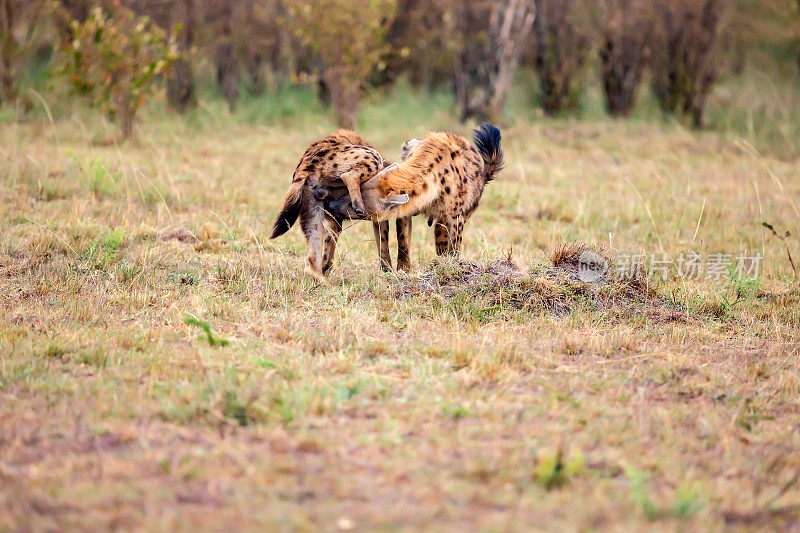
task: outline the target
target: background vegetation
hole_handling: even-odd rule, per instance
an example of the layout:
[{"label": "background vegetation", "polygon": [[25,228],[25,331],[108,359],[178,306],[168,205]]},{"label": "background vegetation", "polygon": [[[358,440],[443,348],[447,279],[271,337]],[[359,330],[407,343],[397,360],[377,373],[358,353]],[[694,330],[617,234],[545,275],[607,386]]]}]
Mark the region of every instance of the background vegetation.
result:
[{"label": "background vegetation", "polygon": [[[800,521],[800,293],[796,269],[800,250],[798,11],[794,1],[668,2],[625,0],[602,2],[364,2],[363,21],[356,13],[319,32],[312,14],[339,2],[23,2],[0,0],[3,90],[0,111],[0,531],[93,529],[558,530],[694,530],[794,528]],[[301,274],[305,243],[297,230],[274,242],[266,238],[298,158],[308,144],[348,119],[390,159],[406,138],[445,128],[465,134],[487,115],[500,123],[507,164],[466,229],[462,261],[435,261],[431,232],[422,219],[414,222],[411,274],[379,273],[370,225],[354,223],[343,232],[330,287],[317,287]],[[632,253],[676,260],[691,253],[728,256],[734,262],[717,276],[688,279],[671,274],[588,285],[574,278],[574,256],[587,246],[619,261]],[[135,108],[133,133],[124,143],[113,87]],[[737,255],[761,256],[756,280],[736,273]],[[97,37],[95,7],[126,40]],[[92,47],[92,58],[75,62],[75,41]],[[330,53],[337,50],[368,50],[349,58]]]},{"label": "background vegetation", "polygon": [[[603,106],[611,116],[686,117],[686,124],[733,131],[760,147],[792,155],[791,140],[796,132],[796,78],[800,24],[797,3],[791,0],[679,1],[643,0],[610,0],[602,2],[539,0],[474,0],[469,2],[402,0],[312,0],[305,2],[277,0],[213,2],[146,0],[1,0],[0,101],[27,112],[41,112],[40,94],[60,95],[69,86],[96,94],[95,103],[114,112],[126,137],[131,106],[141,104],[153,83],[163,88],[170,107],[184,113],[203,103],[196,95],[221,95],[234,110],[243,97],[266,106],[280,105],[283,95],[313,88],[321,105],[331,106],[337,123],[351,128],[357,124],[359,101],[385,97],[399,80],[407,80],[418,92],[451,93],[460,118],[503,120],[519,115],[534,116],[537,108],[549,115],[586,117],[592,110],[594,92],[602,95]],[[145,78],[120,76],[120,63],[107,59],[125,45],[107,37],[115,33],[135,45],[162,34],[165,49],[122,54],[133,64],[141,64]],[[75,43],[96,47],[100,55],[85,54],[72,70],[63,68],[62,56],[75,57]],[[726,81],[740,88],[750,80],[768,78],[766,90],[753,93],[719,89]],[[105,39],[80,39],[98,17],[106,21]],[[136,92],[127,106],[121,106],[117,95],[97,93],[97,88],[113,82],[116,94]],[[125,26],[133,16],[149,18],[143,27]],[[511,109],[506,104],[513,91],[522,96]],[[278,121],[279,115],[264,115],[262,121]]]}]

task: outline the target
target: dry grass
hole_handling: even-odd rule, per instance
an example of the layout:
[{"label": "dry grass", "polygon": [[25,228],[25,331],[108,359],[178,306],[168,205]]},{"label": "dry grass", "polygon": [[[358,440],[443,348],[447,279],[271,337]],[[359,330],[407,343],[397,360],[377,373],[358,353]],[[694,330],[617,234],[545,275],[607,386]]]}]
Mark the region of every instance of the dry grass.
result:
[{"label": "dry grass", "polygon": [[[507,166],[467,228],[463,263],[434,262],[432,235],[421,219],[415,225],[412,276],[379,275],[368,225],[355,225],[344,232],[331,287],[317,287],[302,276],[303,239],[296,230],[278,242],[267,241],[268,229],[302,148],[330,128],[321,117],[292,121],[292,127],[247,126],[212,108],[184,121],[170,116],[141,129],[139,145],[100,147],[91,143],[106,127],[77,113],[55,121],[3,122],[0,146],[0,529],[326,529],[531,530],[792,528],[800,521],[799,293],[782,243],[761,230],[762,220],[798,236],[798,163],[756,155],[728,136],[626,122],[510,124],[504,131]],[[582,240],[615,256],[626,252],[764,253],[761,281],[754,284],[721,281],[583,284],[568,270],[577,250],[552,250]],[[381,127],[379,110],[367,110],[364,134],[391,155],[406,137],[453,125],[452,117],[440,111],[418,116],[419,126]],[[788,240],[794,257],[800,257],[796,238]]]}]

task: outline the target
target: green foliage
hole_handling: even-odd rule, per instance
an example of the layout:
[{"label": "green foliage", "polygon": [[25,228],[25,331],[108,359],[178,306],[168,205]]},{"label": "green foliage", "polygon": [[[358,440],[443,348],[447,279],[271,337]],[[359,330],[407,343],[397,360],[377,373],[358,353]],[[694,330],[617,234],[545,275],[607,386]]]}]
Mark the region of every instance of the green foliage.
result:
[{"label": "green foliage", "polygon": [[191,315],[187,315],[184,319],[184,323],[191,326],[196,326],[202,330],[201,337],[205,339],[211,347],[225,347],[231,343],[227,340],[218,338],[214,335],[208,322],[201,320],[195,316]]},{"label": "green foliage", "polygon": [[396,8],[396,0],[299,0],[287,6],[292,19],[296,24],[294,31],[304,44],[321,55],[326,64],[343,68],[359,80],[363,80],[386,52],[385,35]]},{"label": "green foliage", "polygon": [[124,138],[128,138],[132,133],[136,112],[153,92],[155,78],[166,70],[178,56],[177,48],[173,40],[167,38],[165,32],[145,17],[138,17],[132,11],[119,7],[109,16],[99,7],[94,9],[85,22],[72,21],[71,25],[72,39],[65,45],[61,60],[61,71],[68,76],[69,83],[74,91],[87,96],[113,120],[119,120]]},{"label": "green foliage", "polygon": [[585,459],[582,453],[577,452],[567,459],[565,459],[563,450],[559,448],[555,451],[543,451],[539,455],[534,473],[534,477],[537,484],[546,490],[551,490],[562,486],[585,470]]},{"label": "green foliage", "polygon": [[655,498],[647,486],[647,476],[639,470],[631,466],[625,466],[625,472],[630,481],[630,490],[631,498],[647,519],[653,521],[665,518],[684,518],[693,514],[700,510],[703,506],[698,490],[690,485],[682,485],[676,490],[674,500],[671,505],[662,505]]},{"label": "green foliage", "polygon": [[222,400],[222,410],[223,414],[226,418],[230,418],[236,420],[240,426],[247,426],[250,422],[247,411],[247,405],[241,401],[239,399],[235,391],[230,390],[224,392]]},{"label": "green foliage", "polygon": [[302,43],[321,57],[324,65],[324,77],[330,91],[331,100],[340,126],[354,127],[358,98],[362,84],[373,69],[378,65],[388,49],[384,39],[396,9],[397,0],[298,0],[287,5],[292,30]]},{"label": "green foliage", "polygon": [[84,164],[83,175],[86,185],[94,196],[99,200],[113,196],[118,191],[121,178],[121,172],[117,170],[112,171],[104,161],[100,158],[96,158],[88,161]]},{"label": "green foliage", "polygon": [[88,259],[94,261],[95,267],[99,269],[103,268],[111,262],[124,242],[125,230],[121,228],[107,230],[99,235],[93,242],[86,255]]}]

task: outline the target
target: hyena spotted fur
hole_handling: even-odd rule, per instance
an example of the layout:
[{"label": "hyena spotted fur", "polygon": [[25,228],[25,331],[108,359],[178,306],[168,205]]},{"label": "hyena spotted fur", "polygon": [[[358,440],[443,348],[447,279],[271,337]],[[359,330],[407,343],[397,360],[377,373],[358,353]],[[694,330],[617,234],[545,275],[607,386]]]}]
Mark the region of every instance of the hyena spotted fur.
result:
[{"label": "hyena spotted fur", "polygon": [[[402,161],[396,169],[389,169],[362,185],[362,197],[373,220],[379,221],[422,214],[427,216],[429,226],[433,224],[437,255],[452,254],[456,256],[460,251],[464,227],[478,206],[486,184],[497,176],[503,165],[503,154],[500,146],[501,136],[499,129],[492,124],[484,123],[474,131],[474,147],[462,136],[449,132],[430,133],[423,139],[413,139],[404,143]],[[327,208],[338,216],[357,216],[352,207],[343,199],[330,202]],[[399,204],[394,199],[407,195],[407,202]]]},{"label": "hyena spotted fur", "polygon": [[[301,228],[308,244],[308,253],[304,270],[317,281],[325,284],[327,275],[332,267],[338,238],[342,228],[343,217],[326,211],[317,191],[332,189],[344,185],[352,202],[351,210],[359,216],[365,214],[360,189],[361,184],[386,167],[387,163],[373,146],[353,131],[339,130],[314,143],[305,151],[293,174],[292,182],[285,196],[283,206],[274,224],[271,240],[287,232],[299,217]],[[389,265],[388,235],[388,222],[376,223],[374,227],[376,239],[381,255],[381,266]]]}]

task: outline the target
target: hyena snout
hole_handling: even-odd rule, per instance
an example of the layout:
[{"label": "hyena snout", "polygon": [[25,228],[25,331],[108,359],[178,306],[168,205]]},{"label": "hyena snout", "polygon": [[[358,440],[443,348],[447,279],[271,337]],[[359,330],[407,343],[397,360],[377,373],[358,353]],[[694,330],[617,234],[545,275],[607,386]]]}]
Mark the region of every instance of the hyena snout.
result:
[{"label": "hyena snout", "polygon": [[351,201],[349,197],[345,197],[343,198],[326,202],[326,208],[331,212],[345,218],[352,219],[364,219],[367,217],[362,204],[361,209],[356,208]]}]

